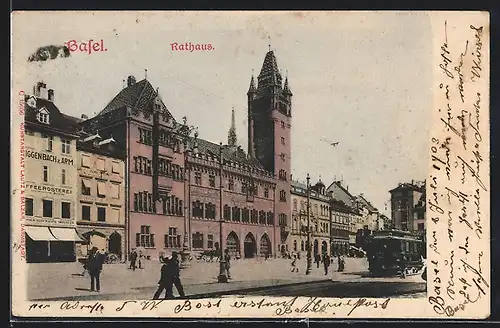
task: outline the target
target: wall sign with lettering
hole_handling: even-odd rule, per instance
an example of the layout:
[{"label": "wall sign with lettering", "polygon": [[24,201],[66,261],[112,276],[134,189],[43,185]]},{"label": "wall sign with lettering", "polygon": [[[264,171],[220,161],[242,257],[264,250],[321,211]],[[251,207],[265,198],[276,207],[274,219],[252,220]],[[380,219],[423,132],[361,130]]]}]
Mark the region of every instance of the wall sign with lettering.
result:
[{"label": "wall sign with lettering", "polygon": [[40,152],[26,150],[26,157],[41,160],[69,165],[73,165],[74,163],[73,159],[64,157],[59,157],[55,155],[51,154],[42,153]]},{"label": "wall sign with lettering", "polygon": [[65,195],[68,194],[72,194],[72,189],[70,188],[66,188],[49,186],[45,186],[33,184],[26,184],[26,190],[30,190],[48,193]]}]

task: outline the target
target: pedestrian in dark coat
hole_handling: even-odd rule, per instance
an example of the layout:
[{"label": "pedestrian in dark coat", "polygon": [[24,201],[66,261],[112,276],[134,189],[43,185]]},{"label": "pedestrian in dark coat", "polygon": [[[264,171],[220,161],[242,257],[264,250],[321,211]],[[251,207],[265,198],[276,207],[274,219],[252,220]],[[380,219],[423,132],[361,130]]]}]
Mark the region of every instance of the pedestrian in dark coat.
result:
[{"label": "pedestrian in dark coat", "polygon": [[231,279],[230,272],[230,266],[231,258],[228,249],[225,249],[225,253],[224,258],[226,271],[228,279]]},{"label": "pedestrian in dark coat", "polygon": [[294,257],[291,264],[292,268],[291,267],[291,272],[297,272],[297,273],[299,272],[298,268],[296,268],[297,257],[295,255]]},{"label": "pedestrian in dark coat", "polygon": [[330,259],[329,255],[325,253],[323,258],[323,262],[325,273],[326,276],[328,273],[328,269],[330,265]]},{"label": "pedestrian in dark coat", "polygon": [[185,298],[185,295],[182,284],[180,278],[180,266],[177,252],[173,252],[168,267],[168,276],[169,280],[167,286],[167,293],[166,297],[169,298],[173,297],[173,288],[172,284],[175,286],[181,298]]},{"label": "pedestrian in dark coat", "polygon": [[345,261],[344,257],[340,254],[338,254],[338,270],[339,272],[343,272],[344,270]]},{"label": "pedestrian in dark coat", "polygon": [[[171,272],[173,270],[172,265],[169,258],[163,257],[160,260],[163,264],[161,268],[160,275],[160,279],[158,283],[158,288],[153,297],[154,300],[158,300],[161,295],[164,290],[165,292],[165,299],[168,297],[167,292],[168,290],[172,291],[173,277],[172,279],[173,275]],[[170,284],[170,288],[168,287]]]},{"label": "pedestrian in dark coat", "polygon": [[321,258],[319,254],[316,254],[315,259],[316,265],[317,263],[317,268],[319,268],[320,264],[320,260]]},{"label": "pedestrian in dark coat", "polygon": [[130,268],[135,271],[136,267],[137,256],[137,252],[134,250],[133,249],[130,255]]},{"label": "pedestrian in dark coat", "polygon": [[93,247],[89,255],[87,266],[91,280],[91,291],[95,291],[100,292],[100,275],[103,267],[104,257],[98,250],[97,247]]}]

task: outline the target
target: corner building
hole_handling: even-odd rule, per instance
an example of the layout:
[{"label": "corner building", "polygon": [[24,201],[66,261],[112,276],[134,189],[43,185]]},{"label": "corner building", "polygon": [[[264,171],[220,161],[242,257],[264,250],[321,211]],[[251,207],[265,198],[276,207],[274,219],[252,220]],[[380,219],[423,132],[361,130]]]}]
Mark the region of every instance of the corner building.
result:
[{"label": "corner building", "polygon": [[117,146],[113,137],[104,139],[98,134],[89,135],[82,131],[77,144],[78,154],[78,179],[77,230],[84,241],[77,250],[77,257],[86,257],[90,249],[95,247],[109,254],[114,254],[117,258],[122,259],[125,253],[125,187],[124,168],[125,152]]},{"label": "corner building", "polygon": [[26,259],[27,263],[71,262],[76,260],[75,250],[76,244],[82,241],[76,231],[76,200],[77,164],[76,145],[78,126],[68,117],[60,112],[54,101],[54,90],[48,89],[42,81],[35,86],[33,95],[25,95],[25,160],[26,174],[25,205]]}]

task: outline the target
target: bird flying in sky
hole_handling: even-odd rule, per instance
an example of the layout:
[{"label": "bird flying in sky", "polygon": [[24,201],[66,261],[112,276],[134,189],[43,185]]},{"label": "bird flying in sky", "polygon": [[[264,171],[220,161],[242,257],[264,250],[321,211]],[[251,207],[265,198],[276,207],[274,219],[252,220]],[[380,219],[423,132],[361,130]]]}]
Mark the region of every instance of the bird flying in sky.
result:
[{"label": "bird flying in sky", "polygon": [[324,138],[322,138],[321,141],[322,141],[329,144],[330,145],[334,147],[338,146],[339,142],[333,142]]}]

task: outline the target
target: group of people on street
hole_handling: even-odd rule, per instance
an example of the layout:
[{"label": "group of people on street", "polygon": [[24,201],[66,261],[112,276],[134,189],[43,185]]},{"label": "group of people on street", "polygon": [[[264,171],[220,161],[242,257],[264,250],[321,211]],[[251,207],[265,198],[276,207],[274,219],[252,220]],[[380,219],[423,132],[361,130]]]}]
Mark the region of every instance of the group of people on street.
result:
[{"label": "group of people on street", "polygon": [[142,254],[138,254],[136,249],[132,249],[132,250],[129,257],[130,261],[130,264],[129,269],[132,269],[134,272],[137,267],[137,263],[140,270],[142,267],[142,262],[141,260]]},{"label": "group of people on street", "polygon": [[[324,253],[322,257],[320,254],[316,254],[314,258],[314,262],[315,262],[318,269],[319,269],[321,263],[324,263],[323,264],[325,275],[328,275],[328,271],[330,264],[331,266],[332,260],[331,258],[328,254]],[[297,260],[300,259],[300,253],[298,254],[293,254],[292,257],[291,267],[291,272],[295,272],[297,273],[300,271],[297,267]],[[337,255],[338,261],[338,271],[342,273],[345,269],[345,259],[343,255],[339,254]]]},{"label": "group of people on street", "polygon": [[184,298],[185,296],[184,290],[180,278],[180,266],[178,257],[178,253],[174,251],[172,254],[171,258],[165,257],[161,257],[160,260],[163,264],[161,268],[160,279],[158,283],[158,288],[153,297],[156,300],[160,298],[161,294],[165,291],[164,299],[170,299],[174,298],[173,293],[174,284],[181,298]]}]

